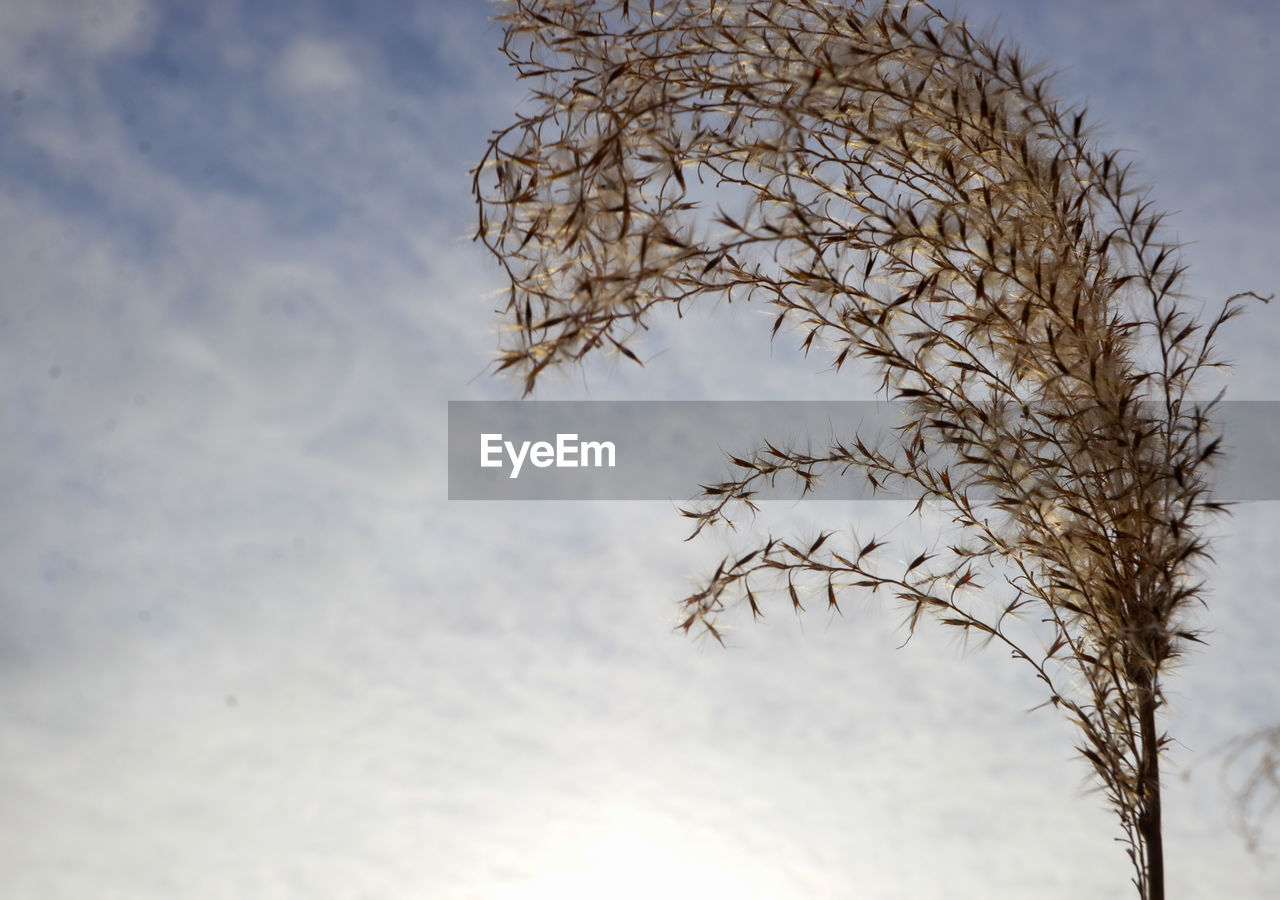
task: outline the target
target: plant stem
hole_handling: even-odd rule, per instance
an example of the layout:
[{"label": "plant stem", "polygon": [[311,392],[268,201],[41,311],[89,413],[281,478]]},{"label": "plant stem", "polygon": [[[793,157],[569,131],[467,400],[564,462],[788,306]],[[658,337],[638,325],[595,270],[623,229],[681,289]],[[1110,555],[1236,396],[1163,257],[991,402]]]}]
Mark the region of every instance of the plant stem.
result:
[{"label": "plant stem", "polygon": [[1139,821],[1139,826],[1143,839],[1147,888],[1144,900],[1164,900],[1164,881],[1159,760],[1160,742],[1156,729],[1156,713],[1157,699],[1155,687],[1152,683],[1141,690],[1140,709],[1140,724],[1143,760],[1142,780],[1143,808]]}]

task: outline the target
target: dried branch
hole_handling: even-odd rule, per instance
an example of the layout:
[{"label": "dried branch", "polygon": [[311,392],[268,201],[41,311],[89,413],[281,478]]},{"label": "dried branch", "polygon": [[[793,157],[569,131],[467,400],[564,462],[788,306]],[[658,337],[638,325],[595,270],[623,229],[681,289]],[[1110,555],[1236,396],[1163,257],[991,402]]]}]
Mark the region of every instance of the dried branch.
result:
[{"label": "dried branch", "polygon": [[[474,176],[479,238],[503,265],[511,282],[504,313],[511,325],[497,368],[518,372],[530,392],[543,371],[604,349],[639,361],[630,344],[657,308],[716,298],[764,303],[804,334],[803,348],[829,350],[835,370],[857,358],[911,414],[892,446],[869,446],[855,435],[813,455],[771,445],[734,460],[736,478],[704,487],[700,505],[684,511],[698,532],[752,510],[757,487],[791,477],[805,493],[821,478],[858,471],[875,487],[912,486],[956,526],[954,543],[904,555],[905,568],[881,563],[878,540],[842,542],[827,533],[807,546],[769,537],[751,552],[722,562],[711,579],[684,601],[683,630],[704,629],[719,641],[717,616],[739,599],[761,616],[760,595],[782,585],[794,610],[814,591],[834,609],[845,591],[886,592],[905,605],[909,630],[926,616],[1003,647],[1031,666],[1055,706],[1079,727],[1081,745],[1120,821],[1142,898],[1163,897],[1159,756],[1168,739],[1158,728],[1162,676],[1194,634],[1186,612],[1202,595],[1194,568],[1209,558],[1200,525],[1222,506],[1210,498],[1206,474],[1219,448],[1211,423],[1215,403],[1192,400],[1191,385],[1202,369],[1220,365],[1212,339],[1250,295],[1231,296],[1207,325],[1179,306],[1184,265],[1152,205],[1133,185],[1128,164],[1090,141],[1083,113],[1052,98],[1047,78],[1006,43],[990,43],[926,3],[712,0],[512,0],[502,4],[506,57],[534,86],[530,107],[493,138]],[[1038,621],[1043,647],[1013,634],[1012,624]],[[977,600],[1002,596],[994,614]]]}]

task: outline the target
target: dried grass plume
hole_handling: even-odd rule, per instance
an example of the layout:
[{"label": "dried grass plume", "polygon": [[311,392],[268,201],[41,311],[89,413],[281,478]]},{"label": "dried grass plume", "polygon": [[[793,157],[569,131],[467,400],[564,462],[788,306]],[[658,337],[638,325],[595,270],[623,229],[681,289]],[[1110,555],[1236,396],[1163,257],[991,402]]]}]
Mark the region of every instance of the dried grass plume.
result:
[{"label": "dried grass plume", "polygon": [[[1192,400],[1196,376],[1215,365],[1214,335],[1250,295],[1234,296],[1207,322],[1188,312],[1180,292],[1185,264],[1122,158],[1091,141],[1083,112],[1054,98],[1047,77],[1008,42],[986,39],[927,3],[839,3],[822,0],[511,0],[501,4],[505,54],[533,94],[512,125],[495,134],[474,176],[478,235],[510,276],[504,316],[511,325],[496,368],[519,373],[528,392],[547,369],[605,350],[639,361],[632,344],[655,309],[721,298],[767,305],[803,335],[803,348],[829,351],[835,371],[854,362],[877,374],[885,394],[910,406],[911,422],[887,448],[850,435],[816,454],[769,446],[735,461],[738,477],[706,488],[701,504],[687,511],[696,531],[753,511],[752,493],[763,481],[793,476],[802,490],[822,475],[854,471],[880,485],[912,487],[955,523],[953,541],[907,552],[901,566],[883,562],[882,541],[825,533],[805,543],[769,537],[747,554],[727,559],[685,603],[683,626],[720,637],[716,619],[731,603],[744,602],[759,616],[767,592],[796,607],[815,592],[833,609],[848,591],[886,592],[905,605],[910,629],[926,616],[1003,647],[1031,667],[1051,702],[1078,727],[1079,745],[1116,812],[1142,898],[1164,897],[1160,788],[1162,677],[1195,635],[1186,613],[1202,596],[1196,567],[1209,557],[1200,525],[1221,507],[1210,496],[1206,472],[1220,446],[1211,424],[1214,403]],[[1032,643],[1010,628],[1017,621],[1037,623]]]}]

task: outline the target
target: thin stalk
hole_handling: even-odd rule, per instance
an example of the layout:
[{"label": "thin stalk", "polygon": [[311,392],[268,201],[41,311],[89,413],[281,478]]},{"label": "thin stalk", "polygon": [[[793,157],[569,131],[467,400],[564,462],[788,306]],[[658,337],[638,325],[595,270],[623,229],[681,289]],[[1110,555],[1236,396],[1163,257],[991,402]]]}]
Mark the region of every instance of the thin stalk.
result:
[{"label": "thin stalk", "polygon": [[1142,788],[1144,808],[1139,820],[1139,824],[1144,852],[1144,868],[1146,876],[1145,900],[1165,900],[1161,812],[1160,743],[1156,721],[1157,693],[1153,686],[1141,691],[1139,722],[1143,757]]}]

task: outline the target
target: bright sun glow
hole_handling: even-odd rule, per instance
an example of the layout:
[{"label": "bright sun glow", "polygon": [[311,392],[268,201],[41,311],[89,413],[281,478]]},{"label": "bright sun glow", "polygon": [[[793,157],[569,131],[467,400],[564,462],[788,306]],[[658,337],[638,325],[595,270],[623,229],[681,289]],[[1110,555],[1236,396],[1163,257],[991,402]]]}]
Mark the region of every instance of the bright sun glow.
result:
[{"label": "bright sun glow", "polygon": [[496,895],[506,900],[542,900],[547,897],[562,900],[609,897],[618,900],[649,900],[653,898],[764,897],[771,893],[758,879],[746,880],[736,859],[697,859],[698,847],[678,848],[656,841],[640,832],[619,830],[582,843],[574,850],[560,849],[548,855],[545,867],[520,883],[510,885]]},{"label": "bright sun glow", "polygon": [[578,866],[561,866],[510,892],[511,898],[559,898],[563,899],[612,897],[621,900],[650,900],[654,897],[750,896],[752,890],[732,873],[717,865],[688,858],[670,848],[658,846],[633,836],[614,835],[584,849]]}]

